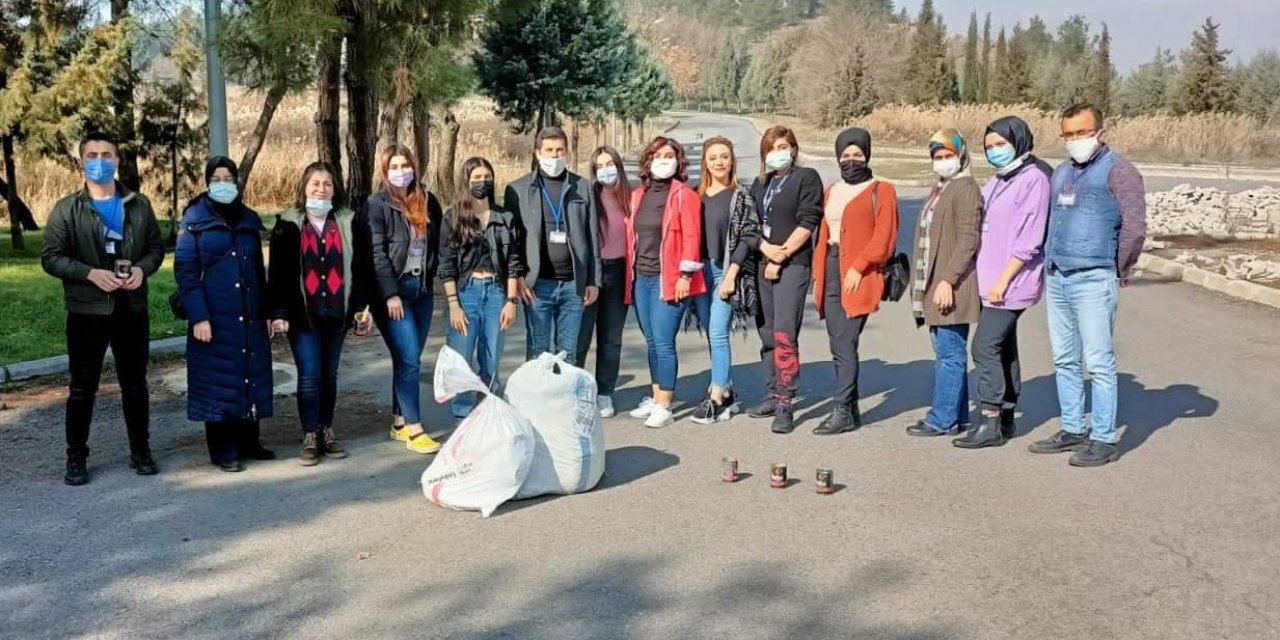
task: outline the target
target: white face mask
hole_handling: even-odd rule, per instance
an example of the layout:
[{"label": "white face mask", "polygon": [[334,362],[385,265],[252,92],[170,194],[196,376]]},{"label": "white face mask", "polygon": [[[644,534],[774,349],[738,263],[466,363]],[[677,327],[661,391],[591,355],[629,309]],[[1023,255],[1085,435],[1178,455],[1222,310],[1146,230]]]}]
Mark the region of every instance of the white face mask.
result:
[{"label": "white face mask", "polygon": [[607,186],[614,186],[618,180],[618,169],[614,166],[607,166],[597,170],[597,181],[601,184]]},{"label": "white face mask", "polygon": [[1093,137],[1065,142],[1065,146],[1072,159],[1077,163],[1083,163],[1091,159],[1101,145],[1099,137],[1096,135]]},{"label": "white face mask", "polygon": [[547,158],[539,157],[539,166],[541,171],[549,177],[555,178],[560,176],[564,171],[566,167],[567,161],[566,157],[560,156],[561,157]]},{"label": "white face mask", "polygon": [[675,175],[677,168],[677,160],[674,158],[654,158],[650,164],[650,171],[653,177],[660,180],[665,180],[671,178]]},{"label": "white face mask", "polygon": [[937,160],[933,160],[933,169],[942,179],[946,180],[951,178],[960,172],[960,157],[954,157],[952,158]]},{"label": "white face mask", "polygon": [[765,160],[766,167],[772,171],[777,171],[785,169],[791,166],[792,162],[791,152],[788,150],[782,150],[778,151],[772,151],[767,154]]}]

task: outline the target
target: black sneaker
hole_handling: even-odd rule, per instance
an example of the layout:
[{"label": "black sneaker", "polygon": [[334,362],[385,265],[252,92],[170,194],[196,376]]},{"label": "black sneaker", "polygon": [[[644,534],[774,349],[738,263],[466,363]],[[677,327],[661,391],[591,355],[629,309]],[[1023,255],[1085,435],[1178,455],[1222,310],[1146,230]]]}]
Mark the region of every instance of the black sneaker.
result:
[{"label": "black sneaker", "polygon": [[1032,443],[1028,448],[1029,452],[1041,454],[1053,454],[1074,451],[1089,443],[1087,434],[1074,434],[1060,430],[1049,438]]},{"label": "black sneaker", "polygon": [[66,470],[64,478],[66,484],[72,486],[80,486],[89,483],[86,460],[77,458],[68,458],[66,465]]},{"label": "black sneaker", "polygon": [[156,475],[159,471],[158,466],[154,460],[149,450],[136,452],[131,454],[130,465],[137,475],[143,476]]},{"label": "black sneaker", "polygon": [[771,398],[767,398],[759,404],[748,410],[748,414],[754,418],[762,418],[774,416],[777,411],[777,406]]},{"label": "black sneaker", "polygon": [[778,434],[788,434],[794,431],[795,425],[792,411],[785,409],[776,409],[771,425],[771,432]]},{"label": "black sneaker", "polygon": [[860,425],[860,420],[856,420],[854,415],[849,406],[841,402],[835,402],[829,415],[819,426],[813,429],[814,435],[836,435],[857,429]]},{"label": "black sneaker", "polygon": [[1085,447],[1077,450],[1070,458],[1069,465],[1079,467],[1096,467],[1105,465],[1119,459],[1119,452],[1116,445],[1097,441],[1090,441]]},{"label": "black sneaker", "polygon": [[716,422],[719,412],[719,408],[712,398],[708,397],[701,402],[690,419],[697,424],[711,424]]}]

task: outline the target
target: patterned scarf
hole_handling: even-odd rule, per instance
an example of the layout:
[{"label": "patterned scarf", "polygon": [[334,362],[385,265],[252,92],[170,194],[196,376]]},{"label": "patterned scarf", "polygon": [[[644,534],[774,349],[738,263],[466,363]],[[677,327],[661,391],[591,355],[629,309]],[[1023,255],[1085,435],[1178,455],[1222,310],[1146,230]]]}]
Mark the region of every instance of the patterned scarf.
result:
[{"label": "patterned scarf", "polygon": [[915,265],[912,292],[912,310],[918,326],[924,322],[924,302],[928,284],[931,245],[929,235],[929,228],[931,224],[935,208],[942,193],[948,183],[944,182],[934,186],[920,215],[919,222],[919,237],[917,245],[917,254],[918,258]]},{"label": "patterned scarf", "polygon": [[[735,284],[735,290],[730,299],[732,310],[731,330],[747,335],[748,330],[755,331],[756,319],[760,309],[757,275],[759,267],[759,254],[753,249],[739,269]],[[739,186],[733,197],[729,219],[729,228],[723,263],[727,269],[734,249],[744,235],[751,234],[758,236],[761,232],[761,224],[754,199],[747,188]],[[686,313],[683,330],[694,328],[701,334],[703,328],[696,313]],[[719,296],[718,291],[709,287],[707,295]],[[689,305],[694,304],[690,298]]]}]

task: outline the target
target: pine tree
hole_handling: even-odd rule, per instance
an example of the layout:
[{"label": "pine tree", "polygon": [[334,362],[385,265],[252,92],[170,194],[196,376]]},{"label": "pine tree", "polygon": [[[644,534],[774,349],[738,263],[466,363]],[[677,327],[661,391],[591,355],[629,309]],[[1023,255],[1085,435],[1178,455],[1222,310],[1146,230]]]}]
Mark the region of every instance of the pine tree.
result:
[{"label": "pine tree", "polygon": [[1019,24],[1014,30],[1012,38],[1006,40],[1003,28],[997,43],[997,76],[994,84],[993,97],[994,102],[1004,105],[1024,104],[1028,98],[1028,90],[1030,86],[1030,76],[1029,63],[1022,36],[1023,30]]},{"label": "pine tree", "polygon": [[993,71],[991,63],[991,57],[993,45],[991,38],[991,16],[988,12],[986,16],[983,31],[982,56],[979,80],[979,102],[985,104],[991,102],[992,90],[992,77]]},{"label": "pine tree", "polygon": [[1273,108],[1280,107],[1280,53],[1272,49],[1260,52],[1245,66],[1239,72],[1239,91],[1236,103],[1236,110],[1265,122]]},{"label": "pine tree", "polygon": [[853,54],[839,69],[834,80],[823,126],[834,127],[844,126],[854,119],[869,114],[875,108],[876,96],[866,66],[865,52],[860,46],[856,46]]},{"label": "pine tree", "polygon": [[953,57],[949,55],[943,60],[942,73],[943,83],[939,101],[946,104],[960,103],[962,97],[961,89],[958,75],[957,75],[955,62]]},{"label": "pine tree", "polygon": [[786,103],[786,79],[791,67],[791,56],[794,46],[794,34],[783,32],[770,37],[764,44],[762,50],[752,59],[744,84],[744,90],[752,104],[763,106],[770,113],[774,113]]},{"label": "pine tree", "polygon": [[913,104],[937,104],[941,99],[945,83],[944,72],[945,52],[943,28],[935,11],[932,0],[924,0],[916,22],[911,48],[907,63],[907,68],[910,81],[910,99]]},{"label": "pine tree", "polygon": [[1098,39],[1088,67],[1084,97],[1086,101],[1095,105],[1105,113],[1111,112],[1111,86],[1113,71],[1110,55],[1111,40],[1107,24],[1103,23],[1102,32]]},{"label": "pine tree", "polygon": [[963,102],[973,104],[979,101],[981,83],[979,78],[980,70],[977,14],[975,10],[971,15],[966,43],[965,54],[962,98]]},{"label": "pine tree", "polygon": [[1176,59],[1168,49],[1158,49],[1152,61],[1144,63],[1126,77],[1119,85],[1115,94],[1115,110],[1122,115],[1140,115],[1149,114],[1169,108],[1178,73]]},{"label": "pine tree", "polygon": [[1230,111],[1234,98],[1226,60],[1231,51],[1219,47],[1218,25],[1209,18],[1193,36],[1191,47],[1182,54],[1182,68],[1174,103],[1174,112],[1181,114]]}]

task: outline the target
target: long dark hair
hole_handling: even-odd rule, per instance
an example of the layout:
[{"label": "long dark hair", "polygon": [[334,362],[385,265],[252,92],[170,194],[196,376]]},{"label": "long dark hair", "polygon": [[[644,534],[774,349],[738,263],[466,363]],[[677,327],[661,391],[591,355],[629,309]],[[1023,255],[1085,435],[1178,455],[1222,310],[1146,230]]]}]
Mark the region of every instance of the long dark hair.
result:
[{"label": "long dark hair", "polygon": [[452,208],[451,232],[448,240],[451,247],[455,248],[470,245],[483,237],[484,231],[479,214],[483,211],[493,209],[493,195],[483,202],[470,193],[471,173],[478,168],[484,168],[496,177],[492,164],[487,159],[480,157],[471,157],[464,161],[459,172],[456,191]]},{"label": "long dark hair", "polygon": [[[600,183],[597,176],[596,160],[602,155],[608,155],[614,163],[618,173],[617,182],[614,186],[614,197],[626,217],[631,216],[629,211],[631,187],[622,158],[617,150],[608,146],[603,146],[596,149],[590,156],[591,178],[594,193],[598,202],[603,202],[604,195],[603,191],[606,186]],[[602,219],[607,218],[607,213],[602,205],[598,209],[598,217]]]},{"label": "long dark hair", "polygon": [[310,164],[304,168],[300,179],[295,186],[294,205],[299,212],[305,213],[307,197],[306,192],[307,186],[313,175],[318,172],[324,172],[328,173],[333,184],[332,209],[336,211],[347,204],[344,190],[341,184],[337,179],[337,175],[332,165],[321,160]]}]

